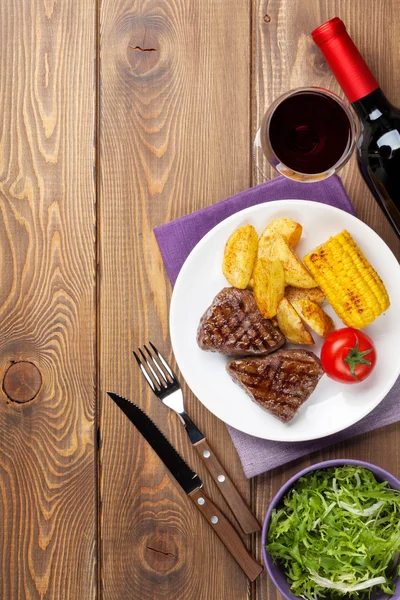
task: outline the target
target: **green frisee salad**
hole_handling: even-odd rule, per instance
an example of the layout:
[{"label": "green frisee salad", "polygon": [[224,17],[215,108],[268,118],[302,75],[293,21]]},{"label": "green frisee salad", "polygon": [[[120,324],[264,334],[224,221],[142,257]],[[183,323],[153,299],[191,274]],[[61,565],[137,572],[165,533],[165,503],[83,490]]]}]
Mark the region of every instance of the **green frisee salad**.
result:
[{"label": "green frisee salad", "polygon": [[388,482],[378,482],[372,472],[362,467],[342,466],[316,470],[299,479],[284,498],[282,505],[273,510],[269,527],[267,550],[275,562],[281,566],[290,584],[292,594],[311,600],[318,598],[368,598],[375,591],[391,594],[395,591],[395,577],[400,574],[399,560],[400,550],[400,492],[389,487]]}]

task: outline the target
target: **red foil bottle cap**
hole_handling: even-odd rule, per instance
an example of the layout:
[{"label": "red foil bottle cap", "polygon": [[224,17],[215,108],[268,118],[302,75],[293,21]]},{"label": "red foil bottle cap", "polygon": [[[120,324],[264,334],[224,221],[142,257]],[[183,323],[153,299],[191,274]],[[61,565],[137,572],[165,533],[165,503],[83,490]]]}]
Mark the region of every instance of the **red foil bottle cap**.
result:
[{"label": "red foil bottle cap", "polygon": [[337,16],[329,21],[323,24],[312,32],[313,39],[320,49],[348,99],[352,103],[364,97],[379,87],[378,83],[365,62],[346,30],[344,23]]}]

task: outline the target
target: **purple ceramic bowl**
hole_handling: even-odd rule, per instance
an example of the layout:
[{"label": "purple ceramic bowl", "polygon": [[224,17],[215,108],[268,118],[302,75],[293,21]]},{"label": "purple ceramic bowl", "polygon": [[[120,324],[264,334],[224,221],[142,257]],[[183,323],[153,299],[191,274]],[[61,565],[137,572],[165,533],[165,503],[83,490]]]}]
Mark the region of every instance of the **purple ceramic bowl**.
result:
[{"label": "purple ceramic bowl", "polygon": [[[400,481],[395,477],[383,469],[375,465],[365,462],[349,459],[338,459],[321,462],[308,467],[295,475],[283,485],[271,502],[267,513],[265,519],[262,532],[262,544],[263,558],[269,574],[276,587],[287,600],[299,600],[299,597],[292,594],[290,590],[290,586],[283,572],[272,560],[265,547],[267,543],[267,536],[272,510],[278,506],[282,499],[298,479],[313,470],[344,465],[352,465],[364,467],[368,469],[375,475],[378,480],[387,481],[392,488],[400,491]],[[400,600],[400,577],[397,580],[395,593],[389,598],[392,600]],[[374,597],[374,600],[382,600],[389,597],[385,594]]]}]

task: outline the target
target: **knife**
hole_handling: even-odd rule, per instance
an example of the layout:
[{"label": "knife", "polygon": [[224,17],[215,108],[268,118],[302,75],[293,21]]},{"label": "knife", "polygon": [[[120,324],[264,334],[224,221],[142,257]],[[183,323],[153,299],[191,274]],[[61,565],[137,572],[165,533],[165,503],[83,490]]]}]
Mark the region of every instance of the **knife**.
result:
[{"label": "knife", "polygon": [[225,546],[250,580],[254,581],[264,568],[256,562],[250,554],[235,529],[219,508],[218,509],[205,494],[202,489],[203,484],[200,478],[188,465],[149,417],[133,402],[113,392],[108,392],[109,397],[113,400],[140,432],[160,458],[171,473],[219,537]]}]

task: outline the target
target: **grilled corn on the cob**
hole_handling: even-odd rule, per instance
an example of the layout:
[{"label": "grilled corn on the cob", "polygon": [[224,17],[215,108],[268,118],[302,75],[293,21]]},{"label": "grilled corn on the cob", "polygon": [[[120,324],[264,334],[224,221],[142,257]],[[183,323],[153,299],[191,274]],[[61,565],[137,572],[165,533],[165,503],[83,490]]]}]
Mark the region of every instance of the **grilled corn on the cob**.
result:
[{"label": "grilled corn on the cob", "polygon": [[325,294],[328,301],[345,325],[359,329],[364,327],[373,321],[390,306],[390,301],[383,282],[363,254],[349,233],[344,230],[305,256],[303,260],[316,281]]}]

